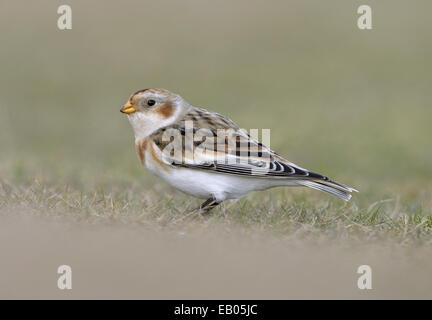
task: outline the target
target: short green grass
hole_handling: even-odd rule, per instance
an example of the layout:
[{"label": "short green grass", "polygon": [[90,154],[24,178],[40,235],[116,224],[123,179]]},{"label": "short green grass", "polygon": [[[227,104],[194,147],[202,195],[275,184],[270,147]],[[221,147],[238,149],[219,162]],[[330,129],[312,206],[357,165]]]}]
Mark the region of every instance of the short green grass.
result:
[{"label": "short green grass", "polygon": [[170,230],[186,230],[192,231],[203,228],[244,230],[248,233],[261,232],[269,233],[279,237],[290,238],[308,243],[332,242],[346,245],[373,242],[415,246],[432,244],[432,216],[429,207],[418,204],[427,203],[428,199],[419,200],[415,203],[403,201],[398,197],[371,202],[360,195],[348,203],[332,199],[315,191],[304,191],[280,188],[260,193],[256,193],[237,201],[225,203],[205,217],[197,216],[192,219],[180,220],[184,215],[198,205],[200,201],[183,195],[162,184],[156,184],[152,188],[142,189],[137,186],[118,188],[115,182],[99,184],[94,190],[84,190],[66,185],[50,185],[36,181],[15,185],[5,181],[0,182],[0,211],[17,210],[33,216],[46,217],[71,223],[127,225]]}]

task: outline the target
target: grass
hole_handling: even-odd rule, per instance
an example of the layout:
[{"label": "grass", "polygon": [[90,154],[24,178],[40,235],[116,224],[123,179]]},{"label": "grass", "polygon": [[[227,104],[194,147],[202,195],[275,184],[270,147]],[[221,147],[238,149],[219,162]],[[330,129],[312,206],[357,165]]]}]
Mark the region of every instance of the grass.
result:
[{"label": "grass", "polygon": [[[349,279],[353,263],[375,262],[382,275],[392,268],[375,297],[394,297],[393,276],[406,275],[406,297],[422,297],[431,291],[423,273],[432,263],[427,253],[432,243],[432,169],[431,82],[430,1],[420,1],[414,6],[406,2],[384,1],[372,4],[374,29],[361,32],[356,26],[358,1],[341,1],[332,5],[318,1],[274,1],[270,6],[258,1],[214,2],[189,0],[178,2],[96,1],[100,6],[77,0],[73,2],[73,30],[60,32],[56,27],[58,2],[42,1],[24,4],[8,0],[0,5],[0,58],[2,69],[0,77],[0,217],[6,237],[0,249],[6,261],[16,261],[16,252],[40,252],[47,261],[57,265],[57,241],[70,250],[71,256],[90,275],[105,258],[113,268],[108,276],[121,282],[118,274],[128,274],[126,267],[109,258],[129,252],[124,259],[145,268],[146,257],[137,258],[125,248],[143,248],[156,262],[164,252],[169,258],[153,265],[152,274],[160,283],[146,277],[146,297],[163,297],[166,292],[177,292],[174,297],[197,297],[191,292],[176,291],[167,283],[164,291],[158,285],[165,281],[160,269],[170,272],[163,264],[184,266],[184,273],[200,292],[206,292],[193,276],[202,272],[171,252],[171,242],[180,243],[176,250],[192,261],[199,261],[195,253],[217,252],[208,259],[231,276],[230,281],[242,287],[233,297],[246,297],[253,289],[250,279],[259,279],[259,266],[279,276],[279,280],[296,281],[287,276],[281,266],[293,271],[302,270],[318,275],[320,265],[337,279],[339,271]],[[360,190],[348,204],[313,190],[280,188],[253,194],[215,209],[209,217],[178,223],[172,221],[201,203],[169,187],[141,167],[135,154],[132,129],[118,110],[132,92],[146,87],[163,87],[180,94],[192,104],[225,114],[244,128],[271,128],[271,148],[295,163]],[[307,278],[289,294],[272,279],[262,275],[261,287],[270,284],[260,297],[307,297],[317,289]],[[16,271],[17,262],[4,267],[4,273],[16,275],[0,281],[6,289],[22,283],[16,297],[29,290]],[[317,296],[360,297],[343,286],[329,293],[325,289]],[[34,230],[25,223],[6,225],[9,218],[29,217]],[[401,254],[405,260],[398,264],[383,252]],[[60,223],[57,232],[40,221]],[[230,269],[224,264],[225,254],[238,269]],[[330,259],[332,247],[346,248]],[[76,296],[83,297],[96,286],[88,286]],[[141,291],[130,291],[134,285],[132,280],[124,289],[139,296]],[[338,273],[333,268],[333,260],[342,261]],[[88,250],[87,260],[79,259],[82,250]],[[85,246],[96,242],[97,253]],[[216,276],[213,285],[227,284]],[[112,252],[104,246],[104,240],[115,248]],[[112,238],[115,233],[123,234],[124,239]],[[102,288],[94,297],[105,297]],[[294,244],[304,251],[297,255]],[[43,274],[47,265],[38,265]],[[221,297],[208,292],[205,297]],[[39,297],[37,289],[30,297]],[[219,294],[227,292],[220,286]],[[414,289],[423,285],[424,291]]]},{"label": "grass", "polygon": [[131,187],[124,189],[118,189],[115,184],[104,183],[91,191],[85,191],[67,185],[61,186],[51,186],[37,181],[17,186],[3,181],[0,185],[0,209],[19,209],[37,216],[46,216],[78,223],[140,225],[165,230],[208,228],[231,228],[242,229],[252,233],[258,230],[284,237],[300,239],[308,243],[318,243],[322,240],[358,244],[367,241],[389,242],[402,245],[432,245],[432,215],[428,208],[408,202],[402,202],[399,198],[382,200],[371,203],[367,206],[359,206],[357,200],[346,204],[341,201],[331,199],[314,191],[294,191],[283,189],[274,190],[263,193],[256,193],[238,201],[229,202],[214,210],[210,216],[178,222],[178,218],[200,204],[200,200],[195,200],[182,195],[160,184],[149,190],[142,190],[138,187]]}]

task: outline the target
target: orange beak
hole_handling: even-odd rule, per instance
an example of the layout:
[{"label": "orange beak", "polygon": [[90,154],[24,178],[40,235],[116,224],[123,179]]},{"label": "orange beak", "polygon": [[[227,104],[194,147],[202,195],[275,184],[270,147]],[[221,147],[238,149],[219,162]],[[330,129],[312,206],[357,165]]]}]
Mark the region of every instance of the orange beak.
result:
[{"label": "orange beak", "polygon": [[131,114],[136,112],[136,110],[134,106],[129,102],[127,104],[123,106],[120,110],[120,112],[127,114]]}]

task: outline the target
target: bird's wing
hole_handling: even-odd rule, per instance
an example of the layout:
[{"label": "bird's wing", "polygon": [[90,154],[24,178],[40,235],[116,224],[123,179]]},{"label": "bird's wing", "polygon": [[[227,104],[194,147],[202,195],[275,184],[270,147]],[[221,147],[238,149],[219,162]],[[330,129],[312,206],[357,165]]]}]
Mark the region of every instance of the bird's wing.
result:
[{"label": "bird's wing", "polygon": [[350,193],[357,190],[331,180],[324,176],[304,169],[288,161],[252,137],[245,131],[239,128],[235,123],[221,115],[201,109],[193,108],[182,120],[170,126],[162,128],[152,135],[153,141],[161,151],[162,161],[171,166],[210,171],[216,173],[267,179],[292,179],[298,184],[326,192],[348,201],[351,197]]},{"label": "bird's wing", "polygon": [[175,124],[161,129],[152,135],[153,140],[162,152],[163,161],[169,165],[212,171],[220,173],[269,178],[312,178],[326,180],[324,176],[313,173],[286,160],[239,128],[235,123],[223,116],[203,109],[194,108],[182,120]]}]

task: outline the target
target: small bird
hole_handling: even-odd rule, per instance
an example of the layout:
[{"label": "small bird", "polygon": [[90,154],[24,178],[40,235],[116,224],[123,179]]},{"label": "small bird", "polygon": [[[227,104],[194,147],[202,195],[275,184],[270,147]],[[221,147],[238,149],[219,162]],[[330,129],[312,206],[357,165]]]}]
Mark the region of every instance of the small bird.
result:
[{"label": "small bird", "polygon": [[127,115],[134,132],[136,151],[142,163],[150,171],[184,193],[207,200],[191,213],[206,213],[224,201],[232,199],[238,199],[253,191],[257,191],[280,186],[303,186],[326,192],[347,201],[352,197],[351,193],[357,190],[331,180],[324,176],[304,169],[288,161],[252,137],[231,120],[217,113],[192,106],[179,95],[164,89],[153,88],[140,90],[132,94],[126,104],[122,106],[120,111]]}]

